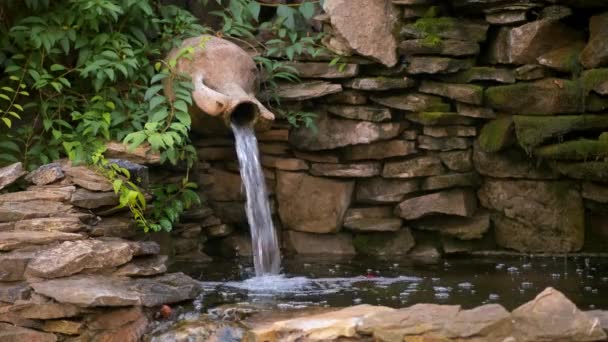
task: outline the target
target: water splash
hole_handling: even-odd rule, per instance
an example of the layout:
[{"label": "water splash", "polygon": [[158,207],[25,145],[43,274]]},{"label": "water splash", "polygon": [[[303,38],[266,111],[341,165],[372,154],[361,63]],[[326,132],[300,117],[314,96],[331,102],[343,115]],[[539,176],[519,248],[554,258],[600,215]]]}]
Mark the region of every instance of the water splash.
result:
[{"label": "water splash", "polygon": [[236,148],[240,166],[241,177],[243,181],[247,198],[246,211],[251,232],[253,257],[256,276],[260,276],[279,273],[280,265],[280,252],[276,232],[273,225],[264,176],[259,159],[258,145],[253,128],[248,125],[241,125],[231,124],[236,142]]}]

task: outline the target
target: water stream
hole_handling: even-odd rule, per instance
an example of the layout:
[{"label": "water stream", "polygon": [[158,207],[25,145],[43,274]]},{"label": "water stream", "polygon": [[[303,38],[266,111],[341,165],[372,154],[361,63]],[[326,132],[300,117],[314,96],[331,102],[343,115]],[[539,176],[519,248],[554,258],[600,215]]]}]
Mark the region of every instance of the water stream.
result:
[{"label": "water stream", "polygon": [[272,221],[265,180],[260,161],[257,141],[253,128],[248,125],[231,124],[236,142],[236,148],[240,166],[240,171],[246,194],[246,212],[250,226],[255,273],[256,277],[278,274],[280,269],[280,253],[277,236]]}]

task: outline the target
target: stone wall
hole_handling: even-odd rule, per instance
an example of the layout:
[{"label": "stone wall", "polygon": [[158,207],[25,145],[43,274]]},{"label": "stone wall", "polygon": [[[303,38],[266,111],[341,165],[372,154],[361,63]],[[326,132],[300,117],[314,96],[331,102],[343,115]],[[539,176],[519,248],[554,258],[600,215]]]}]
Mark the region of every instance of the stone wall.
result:
[{"label": "stone wall", "polygon": [[[324,11],[316,17],[328,34],[323,43],[331,50],[345,55],[337,65],[328,65],[333,56],[325,55],[290,63],[298,72],[304,83],[283,85],[278,92],[284,109],[316,112],[316,129],[294,128],[279,119],[270,130],[258,135],[277,225],[287,251],[305,254],[433,255],[504,249],[528,253],[563,253],[604,250],[608,239],[605,205],[608,201],[608,165],[608,137],[603,133],[608,124],[608,8],[603,1],[538,1],[534,2],[475,0],[439,1],[421,0],[325,0]],[[207,245],[210,253],[246,245],[247,236],[242,193],[232,138],[227,135],[220,137],[203,137],[195,141],[204,167],[201,177],[205,196],[221,221],[237,229],[235,234]]]}]

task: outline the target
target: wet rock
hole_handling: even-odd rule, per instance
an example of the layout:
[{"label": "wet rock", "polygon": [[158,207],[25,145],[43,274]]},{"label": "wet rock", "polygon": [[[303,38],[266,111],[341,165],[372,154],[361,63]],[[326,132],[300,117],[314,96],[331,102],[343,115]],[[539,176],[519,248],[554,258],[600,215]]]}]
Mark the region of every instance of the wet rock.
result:
[{"label": "wet rock", "polygon": [[411,121],[424,125],[471,125],[475,123],[475,121],[473,118],[461,116],[457,113],[449,112],[419,112],[417,113],[412,113],[406,114],[406,118]]},{"label": "wet rock", "polygon": [[65,232],[69,233],[81,231],[86,227],[79,218],[71,216],[67,216],[65,217],[61,217],[41,218],[21,220],[14,223],[14,230],[19,231],[36,231],[59,232]]},{"label": "wet rock", "polygon": [[434,190],[445,189],[453,187],[474,187],[480,184],[481,180],[477,173],[470,172],[468,173],[455,173],[433,176],[427,178],[422,182],[421,189],[424,190]]},{"label": "wet rock", "polygon": [[371,96],[372,101],[385,106],[396,109],[415,112],[434,111],[446,111],[450,108],[449,104],[445,103],[441,97],[417,93],[408,93],[410,94],[381,96]]},{"label": "wet rock", "polygon": [[58,340],[54,334],[40,332],[35,330],[19,327],[4,323],[0,323],[0,340],[10,342],[24,342],[28,341],[35,342],[54,342]]},{"label": "wet rock", "polygon": [[294,158],[285,158],[263,155],[261,161],[262,165],[269,168],[274,169],[289,171],[297,171],[308,170],[309,168],[308,164],[304,161],[300,159]]},{"label": "wet rock", "polygon": [[485,152],[476,144],[474,148],[473,160],[475,165],[475,169],[482,175],[499,178],[517,178],[540,179],[553,179],[557,178],[557,173],[548,168],[544,163],[539,164],[534,160],[529,158],[522,151],[509,149],[498,153],[489,153]]},{"label": "wet rock", "polygon": [[148,307],[179,302],[193,298],[200,289],[200,283],[181,273],[174,273],[152,278],[127,279],[93,275],[85,276],[75,276],[31,284],[36,292],[52,298],[62,303],[74,304],[82,307],[142,305]]},{"label": "wet rock", "polygon": [[393,157],[404,156],[418,153],[418,151],[414,142],[399,140],[390,140],[363,145],[359,145],[347,147],[343,150],[343,153],[345,160],[381,160]]},{"label": "wet rock", "polygon": [[403,179],[386,179],[378,177],[373,178],[358,180],[356,187],[356,201],[362,203],[393,203],[400,202],[406,194],[418,191],[420,186],[419,181],[414,179],[407,180]]},{"label": "wet rock", "polygon": [[331,105],[325,107],[328,112],[335,115],[348,119],[369,121],[376,122],[390,121],[392,117],[390,109],[384,107],[374,106],[345,106]]},{"label": "wet rock", "polygon": [[34,245],[46,245],[55,242],[77,240],[85,238],[82,235],[73,233],[69,233],[54,231],[49,232],[45,231],[11,231],[7,232],[0,232],[0,251],[10,251],[16,249]]},{"label": "wet rock", "polygon": [[538,63],[542,65],[561,72],[576,73],[577,65],[571,61],[577,60],[586,43],[581,41],[567,46],[556,49],[543,54],[537,58]]},{"label": "wet rock", "polygon": [[437,153],[442,163],[450,170],[460,172],[467,172],[473,170],[472,151],[473,150],[469,149],[468,150],[452,151],[443,152]]},{"label": "wet rock", "polygon": [[517,68],[514,70],[515,76],[517,80],[528,81],[536,80],[544,78],[552,75],[549,69],[540,65],[532,64],[528,64]]},{"label": "wet rock", "polygon": [[429,44],[423,39],[403,40],[399,45],[399,50],[402,54],[407,56],[414,55],[438,55],[458,57],[477,55],[479,52],[479,46],[476,42],[451,39],[442,39],[436,44]]},{"label": "wet rock", "polygon": [[594,68],[600,66],[608,66],[608,13],[603,13],[603,14],[592,16],[590,20],[590,39],[580,56],[581,62],[586,69]]},{"label": "wet rock", "polygon": [[423,134],[427,136],[438,138],[447,137],[473,137],[477,135],[476,127],[472,126],[462,126],[457,125],[453,126],[423,126]]},{"label": "wet rock", "polygon": [[483,103],[483,88],[478,86],[467,84],[460,84],[444,83],[429,81],[422,81],[419,90],[420,92],[443,96],[460,102],[479,105]]},{"label": "wet rock", "polygon": [[60,163],[52,163],[50,164],[42,165],[37,169],[26,176],[25,179],[30,182],[37,185],[45,185],[53,183],[64,178],[65,176],[62,170]]},{"label": "wet rock", "polygon": [[372,232],[357,234],[353,240],[353,243],[357,252],[364,255],[383,256],[400,256],[405,255],[414,247],[415,241],[409,229],[405,227],[400,230],[395,232]]},{"label": "wet rock", "polygon": [[317,98],[332,94],[338,93],[343,90],[341,84],[333,84],[329,82],[319,81],[311,81],[309,82],[305,82],[294,84],[281,84],[276,92],[277,96],[284,100],[299,101]]},{"label": "wet rock", "polygon": [[409,63],[407,69],[407,74],[430,74],[451,73],[470,68],[474,65],[473,61],[468,59],[456,59],[444,57],[419,57],[413,57],[408,60]]},{"label": "wet rock", "polygon": [[490,214],[481,212],[483,213],[477,213],[472,217],[457,217],[453,216],[445,217],[430,217],[421,219],[410,223],[414,228],[424,230],[438,231],[443,235],[460,239],[461,240],[466,240],[481,239],[488,230],[490,226]]},{"label": "wet rock", "polygon": [[[550,20],[538,20],[513,28],[501,28],[495,40],[491,42],[490,50],[492,55],[491,61],[494,63],[511,64],[535,64],[537,58],[546,53],[551,51],[583,40],[582,35],[578,32],[571,29],[558,21]],[[554,39],[554,37],[560,37],[560,39]]]},{"label": "wet rock", "polygon": [[429,136],[423,135],[417,137],[418,143],[418,147],[423,150],[442,151],[460,150],[464,150],[468,149],[471,145],[471,141],[468,139],[460,137],[453,137],[437,138]]},{"label": "wet rock", "polygon": [[403,89],[413,87],[416,83],[414,79],[406,77],[397,78],[381,77],[368,77],[366,78],[356,78],[349,81],[344,84],[345,87],[354,89],[358,90],[375,91],[379,91],[397,89]]},{"label": "wet rock", "polygon": [[291,133],[290,138],[290,144],[298,149],[312,151],[324,150],[351,145],[361,144],[365,144],[381,140],[386,140],[396,137],[401,131],[401,124],[397,123],[375,123],[363,121],[345,120],[330,118],[328,115],[320,114],[315,121],[317,132],[304,127],[298,128]]},{"label": "wet rock", "polygon": [[441,38],[448,39],[454,39],[464,41],[471,41],[482,42],[486,40],[486,35],[489,25],[470,21],[447,17],[439,18],[423,18],[421,23],[419,20],[417,23],[405,25],[401,31],[401,36],[420,38],[425,38],[429,36],[429,32]]},{"label": "wet rock", "polygon": [[445,170],[441,163],[441,161],[438,157],[432,156],[420,156],[404,161],[386,162],[383,169],[382,176],[386,178],[408,178],[430,176],[442,174]]},{"label": "wet rock", "polygon": [[365,304],[315,315],[275,322],[253,328],[250,333],[255,340],[273,342],[280,341],[282,336],[289,335],[293,340],[312,341],[335,341],[341,339],[358,337],[356,329],[360,321],[379,313],[386,312],[391,312],[395,309],[379,306],[373,306]]},{"label": "wet rock", "polygon": [[496,240],[499,245],[525,252],[571,252],[581,249],[584,238],[584,210],[580,194],[571,182],[512,180],[494,180],[486,179],[478,193],[481,204],[485,207],[493,209],[501,213],[492,217],[495,226]]},{"label": "wet rock", "polygon": [[542,340],[595,341],[601,341],[607,338],[597,320],[578,309],[575,304],[558,291],[549,287],[541,293],[533,300],[519,307],[512,312],[511,317],[516,336],[521,336],[520,338],[528,340]]},{"label": "wet rock", "polygon": [[348,78],[356,76],[359,71],[359,64],[344,64],[342,68],[337,65],[329,65],[329,63],[313,62],[289,62],[284,65],[293,68],[294,68],[297,75],[302,78],[314,78],[331,79]]},{"label": "wet rock", "polygon": [[27,173],[23,169],[22,162],[18,162],[5,167],[0,168],[0,191],[4,188],[13,183],[21,177]]},{"label": "wet rock", "polygon": [[475,118],[485,118],[489,119],[497,117],[491,108],[469,105],[467,104],[457,103],[456,107],[458,115]]},{"label": "wet rock", "polygon": [[100,269],[122,265],[130,261],[133,255],[131,247],[128,243],[119,240],[115,241],[111,240],[107,241],[95,240],[84,240],[80,241],[68,241],[39,253],[30,262],[26,270],[26,274],[43,278],[52,278],[63,277],[75,274],[87,269]]},{"label": "wet rock", "polygon": [[485,97],[487,105],[498,111],[517,114],[552,114],[579,113],[584,110],[584,105],[579,88],[571,81],[562,79],[549,78],[529,83],[522,83],[486,88]]},{"label": "wet rock", "polygon": [[352,238],[350,234],[341,233],[337,234],[317,234],[292,231],[284,231],[283,240],[284,245],[287,250],[296,254],[307,255],[327,255],[346,256],[355,254],[355,250],[353,246]]},{"label": "wet rock", "polygon": [[363,162],[359,163],[339,164],[313,163],[310,171],[313,176],[338,177],[371,177],[379,175],[381,172],[381,164],[376,162]]},{"label": "wet rock", "polygon": [[441,79],[447,82],[454,83],[460,83],[483,82],[488,81],[502,83],[515,83],[516,81],[514,73],[510,69],[490,67],[472,67],[472,68],[449,75],[441,76]]},{"label": "wet rock", "polygon": [[360,55],[370,57],[378,61],[387,66],[394,66],[397,62],[397,55],[396,51],[397,45],[396,39],[393,35],[393,26],[398,16],[397,9],[391,4],[389,4],[382,0],[352,0],[348,1],[342,0],[331,0],[324,2],[323,7],[324,11],[330,16],[332,26],[338,35],[345,39],[350,48],[354,50]]},{"label": "wet rock", "polygon": [[350,204],[355,182],[314,177],[306,174],[280,171],[277,174],[277,197],[280,217],[285,228],[304,232],[323,233],[337,232],[342,224],[343,216]]},{"label": "wet rock", "polygon": [[412,220],[435,214],[443,214],[469,217],[473,215],[476,209],[476,197],[472,192],[467,190],[458,189],[433,193],[407,199],[399,204],[395,211],[399,216],[407,220]]},{"label": "wet rock", "polygon": [[167,268],[166,264],[168,257],[164,255],[158,255],[150,257],[142,258],[137,258],[133,260],[127,264],[121,267],[114,272],[114,275],[119,276],[127,276],[131,277],[148,276],[161,274],[166,272]]},{"label": "wet rock", "polygon": [[100,174],[91,169],[84,166],[72,166],[67,164],[62,167],[63,172],[67,175],[72,182],[77,185],[88,190],[95,191],[113,191],[112,185],[108,179]]},{"label": "wet rock", "polygon": [[326,96],[324,99],[326,103],[334,103],[356,105],[362,105],[367,103],[367,95],[362,92],[347,89],[339,93]]},{"label": "wet rock", "polygon": [[117,195],[113,192],[95,192],[89,191],[85,189],[78,189],[71,195],[70,203],[78,207],[88,209],[93,209],[98,208],[104,206],[113,206],[118,205],[118,199]]}]

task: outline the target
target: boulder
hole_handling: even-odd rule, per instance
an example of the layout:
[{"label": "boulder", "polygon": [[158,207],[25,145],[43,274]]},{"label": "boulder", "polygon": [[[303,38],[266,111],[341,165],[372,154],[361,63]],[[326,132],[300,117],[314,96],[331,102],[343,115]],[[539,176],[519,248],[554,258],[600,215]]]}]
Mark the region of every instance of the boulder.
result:
[{"label": "boulder", "polygon": [[529,151],[551,138],[556,138],[571,132],[591,130],[600,130],[608,128],[608,118],[604,115],[580,114],[578,115],[564,115],[553,117],[535,116],[515,115],[513,118],[517,140],[521,146]]},{"label": "boulder", "polygon": [[441,97],[418,93],[409,93],[401,95],[389,95],[371,96],[372,101],[387,107],[402,110],[414,112],[435,111],[446,111],[450,109],[450,105],[444,102]]},{"label": "boulder", "polygon": [[488,153],[482,150],[477,143],[474,147],[473,159],[476,171],[483,175],[498,178],[516,178],[539,179],[553,179],[557,178],[557,173],[548,167],[546,164],[530,158],[520,150],[516,149],[510,149],[502,151],[499,153]]},{"label": "boulder", "polygon": [[351,256],[355,254],[352,239],[350,234],[341,233],[337,234],[324,234],[324,235],[291,231],[285,231],[283,237],[283,242],[287,250],[295,254],[308,255],[324,255],[347,256]]},{"label": "boulder", "polygon": [[514,142],[514,133],[513,120],[511,116],[502,116],[485,124],[480,131],[479,140],[479,146],[483,151],[493,153],[497,152],[513,144]]},{"label": "boulder", "polygon": [[383,169],[382,176],[386,178],[408,178],[428,176],[438,175],[444,173],[444,168],[439,158],[434,156],[422,156],[403,161],[386,162]]},{"label": "boulder", "polygon": [[299,101],[317,98],[332,94],[338,93],[343,90],[341,85],[323,81],[307,81],[309,82],[280,84],[275,94],[284,100],[293,101]]},{"label": "boulder", "polygon": [[53,163],[49,164],[43,165],[37,169],[26,176],[25,179],[30,182],[37,185],[45,185],[53,183],[64,178],[65,177],[60,163]]},{"label": "boulder", "polygon": [[[504,27],[500,29],[496,38],[491,42],[490,51],[492,63],[511,64],[532,64],[536,63],[537,58],[546,53],[559,48],[570,45],[583,40],[582,34],[568,27],[559,21],[545,19],[541,19],[517,27],[511,28]],[[556,37],[560,37],[560,39],[553,39]]]},{"label": "boulder", "polygon": [[18,162],[5,167],[0,168],[0,191],[4,188],[13,183],[21,177],[27,173],[23,169],[22,162]]},{"label": "boulder", "polygon": [[483,88],[479,86],[467,84],[460,84],[444,83],[429,81],[422,81],[419,90],[421,92],[446,97],[461,102],[470,104],[481,105],[483,101]]},{"label": "boulder", "polygon": [[590,38],[580,57],[581,58],[581,62],[586,69],[595,68],[599,66],[608,66],[608,12],[591,17],[589,26],[590,30]]},{"label": "boulder", "polygon": [[368,121],[377,122],[390,121],[392,117],[390,109],[384,107],[376,106],[357,106],[335,105],[329,105],[324,108],[330,113],[348,119]]},{"label": "boulder", "polygon": [[416,179],[388,179],[377,177],[374,178],[358,180],[356,187],[356,201],[360,203],[396,203],[402,201],[405,195],[411,193],[418,191],[420,187],[420,182]]},{"label": "boulder", "polygon": [[449,188],[456,187],[474,187],[480,184],[481,180],[478,174],[473,172],[469,172],[467,173],[453,173],[435,176],[428,177],[422,182],[421,189],[424,190],[436,190]]},{"label": "boulder", "polygon": [[533,341],[551,340],[556,341],[602,341],[606,339],[606,335],[603,330],[597,319],[581,311],[567,298],[560,292],[550,287],[535,297],[535,299],[519,307],[512,312],[511,317],[515,331],[515,336],[522,340]]},{"label": "boulder", "polygon": [[115,206],[119,203],[117,195],[113,192],[94,192],[84,189],[78,189],[71,195],[70,203],[77,207],[88,209],[95,209],[104,206]]},{"label": "boulder", "polygon": [[317,133],[305,127],[301,127],[294,130],[290,135],[289,139],[291,145],[298,149],[311,151],[326,150],[351,145],[362,144],[366,144],[377,141],[390,139],[396,137],[400,132],[402,128],[401,123],[376,123],[364,121],[346,120],[332,118],[325,114],[320,114],[315,120],[315,124],[317,128]]},{"label": "boulder", "polygon": [[277,175],[277,197],[280,218],[285,228],[298,231],[318,233],[325,233],[338,232],[342,224],[343,216],[350,204],[355,182],[315,177],[302,173],[298,173],[279,171]]},{"label": "boulder", "polygon": [[442,80],[447,82],[454,83],[488,82],[506,83],[509,84],[516,82],[515,76],[512,70],[504,68],[488,67],[478,66],[450,75],[441,76]]},{"label": "boulder", "polygon": [[429,217],[414,221],[410,223],[412,227],[422,230],[426,230],[437,231],[444,235],[462,240],[466,240],[481,239],[490,227],[490,214],[481,212],[483,213],[477,213],[472,217],[441,216]]},{"label": "boulder", "polygon": [[350,88],[358,90],[375,91],[382,91],[396,89],[404,89],[412,87],[416,84],[415,80],[411,78],[405,77],[396,78],[386,77],[367,77],[363,78],[357,78],[347,81],[344,85],[344,87]]},{"label": "boulder", "polygon": [[98,240],[83,240],[79,241],[67,241],[39,253],[31,260],[26,270],[27,275],[43,278],[53,278],[69,276],[88,269],[96,270],[118,266],[122,265],[130,261],[133,256],[133,251],[130,244],[124,241],[118,240],[110,240],[106,241]]},{"label": "boulder", "polygon": [[477,207],[477,201],[474,193],[469,190],[455,189],[420,196],[407,199],[400,203],[395,210],[395,213],[406,220],[412,220],[435,214],[441,214],[472,217]]},{"label": "boulder", "polygon": [[310,171],[313,176],[336,177],[358,178],[361,177],[371,177],[380,175],[381,171],[381,164],[377,162],[358,162],[360,163],[339,164],[313,163]]},{"label": "boulder", "polygon": [[416,57],[412,57],[408,60],[409,64],[406,70],[408,74],[438,74],[451,73],[470,68],[475,64],[471,59],[457,59],[445,57],[430,57],[426,56],[424,57],[418,56]]},{"label": "boulder", "polygon": [[466,138],[458,137],[448,137],[438,138],[424,135],[420,135],[417,137],[418,143],[418,147],[423,150],[440,151],[464,150],[468,149],[471,145],[471,140]]},{"label": "boulder", "polygon": [[416,154],[418,151],[415,146],[414,142],[399,140],[391,140],[389,141],[385,141],[362,145],[351,146],[343,149],[343,155],[345,159],[349,161],[364,160],[381,160],[393,157],[408,156],[406,155]]},{"label": "boulder", "polygon": [[353,240],[353,244],[358,254],[360,254],[384,257],[392,257],[405,255],[414,247],[415,242],[409,228],[404,227],[398,231],[392,232],[369,232],[357,234]]},{"label": "boulder", "polygon": [[456,125],[452,126],[423,126],[423,135],[437,138],[450,137],[473,137],[477,135],[477,131],[476,127],[472,126],[465,126]]},{"label": "boulder", "polygon": [[435,44],[430,44],[424,39],[411,39],[402,41],[399,45],[399,50],[402,54],[407,56],[420,55],[437,55],[457,57],[472,56],[477,55],[480,50],[479,46],[476,42],[451,39],[441,39]]},{"label": "boulder", "polygon": [[55,242],[77,240],[83,239],[84,235],[73,233],[69,233],[57,231],[10,231],[6,232],[0,232],[0,251],[9,251],[20,248],[36,245],[46,245]]},{"label": "boulder", "polygon": [[397,8],[383,0],[328,0],[323,3],[323,9],[330,16],[331,24],[336,33],[347,42],[348,46],[359,54],[374,59],[387,66],[393,66],[398,62],[396,49],[397,43],[393,33],[393,28],[398,16]]},{"label": "boulder", "polygon": [[317,62],[287,62],[284,66],[294,68],[296,73],[300,78],[310,78],[333,79],[348,78],[356,76],[359,71],[359,64],[354,64],[346,63],[342,66],[336,65],[330,65],[329,63]]},{"label": "boulder", "polygon": [[13,342],[55,342],[58,340],[57,336],[51,333],[45,333],[30,329],[26,328],[19,327],[4,323],[0,323],[0,341]]},{"label": "boulder", "polygon": [[69,177],[70,181],[79,186],[86,189],[93,191],[113,191],[112,185],[108,179],[102,175],[95,171],[87,167],[83,166],[73,166],[69,163],[62,166],[62,171]]},{"label": "boulder", "polygon": [[148,307],[153,307],[158,305],[175,303],[194,298],[200,289],[200,283],[182,273],[172,273],[157,277],[132,279],[94,275],[81,275],[50,280],[32,284],[32,286],[37,293],[50,297],[62,303],[67,303],[77,305],[81,307],[116,306],[142,305]]},{"label": "boulder", "polygon": [[452,171],[463,172],[467,172],[473,170],[472,149],[468,149],[466,150],[462,150],[442,152],[438,153],[438,155],[441,161],[448,169]]},{"label": "boulder", "polygon": [[495,179],[486,179],[478,193],[481,204],[501,214],[492,216],[495,229],[497,243],[503,247],[515,249],[522,252],[547,252],[564,253],[577,251],[582,247],[584,240],[584,210],[581,195],[571,182],[558,181],[501,180]]}]

